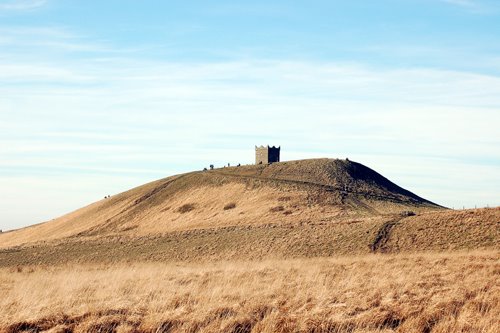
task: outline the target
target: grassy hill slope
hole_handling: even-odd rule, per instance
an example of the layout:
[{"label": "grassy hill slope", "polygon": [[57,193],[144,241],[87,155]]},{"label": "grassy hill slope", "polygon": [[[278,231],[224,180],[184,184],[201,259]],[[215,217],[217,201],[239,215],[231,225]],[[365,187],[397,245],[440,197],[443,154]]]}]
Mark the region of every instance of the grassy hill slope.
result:
[{"label": "grassy hill slope", "polygon": [[52,221],[0,235],[0,248],[29,243],[75,237],[91,238],[118,235],[135,237],[196,229],[234,226],[263,225],[271,223],[294,223],[324,220],[346,221],[353,218],[379,216],[384,214],[397,213],[407,210],[420,211],[436,209],[440,207],[401,188],[374,171],[358,163],[341,160],[318,159],[295,161],[265,165],[225,168],[202,172],[194,172],[162,179],[100,201]]},{"label": "grassy hill slope", "polygon": [[354,162],[337,160],[317,159],[264,165],[227,168],[189,173],[159,180],[100,201],[52,221],[0,235],[0,263],[5,266],[77,262],[101,262],[138,260],[187,261],[209,260],[318,257],[376,252],[397,252],[460,249],[498,248],[500,224],[500,208],[463,211],[446,210],[399,187],[372,170]]}]

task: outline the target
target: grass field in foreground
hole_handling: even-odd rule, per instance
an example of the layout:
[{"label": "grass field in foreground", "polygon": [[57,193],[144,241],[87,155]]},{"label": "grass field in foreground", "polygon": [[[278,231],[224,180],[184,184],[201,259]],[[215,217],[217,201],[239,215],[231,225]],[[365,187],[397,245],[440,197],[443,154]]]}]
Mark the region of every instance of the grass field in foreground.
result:
[{"label": "grass field in foreground", "polygon": [[207,264],[169,263],[98,264],[2,268],[0,275],[0,332],[32,331],[74,332],[357,332],[497,332],[500,315],[500,266],[499,251],[489,251],[383,255],[378,254],[354,257],[238,262],[219,262]]}]

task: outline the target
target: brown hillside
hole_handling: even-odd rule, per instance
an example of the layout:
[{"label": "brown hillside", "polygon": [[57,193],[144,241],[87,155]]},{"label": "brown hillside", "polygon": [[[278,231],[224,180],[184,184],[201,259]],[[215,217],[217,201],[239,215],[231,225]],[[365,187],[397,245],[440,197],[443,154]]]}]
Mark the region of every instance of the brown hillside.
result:
[{"label": "brown hillside", "polygon": [[105,236],[119,235],[133,237],[162,234],[177,231],[235,226],[251,226],[273,224],[291,224],[327,220],[348,221],[354,218],[371,217],[411,210],[417,212],[442,208],[401,188],[374,171],[358,163],[344,160],[317,159],[286,162],[269,165],[244,166],[188,173],[159,180],[100,201],[52,221],[0,235],[0,247],[9,247],[27,243],[69,238],[92,239]]},{"label": "brown hillside", "polygon": [[220,227],[172,232],[136,237],[122,235],[103,237],[73,237],[25,246],[17,246],[0,250],[0,266],[47,265],[62,264],[74,262],[88,263],[144,261],[179,262],[200,262],[226,260],[250,260],[331,257],[342,255],[361,255],[371,253],[388,253],[463,250],[489,249],[500,250],[500,208],[460,211],[445,211],[422,213],[416,216],[405,217],[398,215],[392,215],[351,219],[340,221],[334,218],[315,221],[294,223],[278,223],[261,225]]},{"label": "brown hillside", "polygon": [[254,260],[288,258],[326,257],[355,254],[460,250],[499,248],[500,208],[459,211],[444,209],[399,187],[372,170],[355,162],[323,159],[238,167],[188,173],[156,181],[100,201],[50,222],[6,233],[0,234],[0,266],[58,264],[74,262],[183,261]]}]

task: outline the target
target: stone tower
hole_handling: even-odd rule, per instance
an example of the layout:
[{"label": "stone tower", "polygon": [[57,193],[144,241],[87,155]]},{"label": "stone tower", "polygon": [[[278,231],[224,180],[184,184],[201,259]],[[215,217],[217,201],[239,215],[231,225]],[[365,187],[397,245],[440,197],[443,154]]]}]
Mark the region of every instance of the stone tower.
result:
[{"label": "stone tower", "polygon": [[268,164],[281,161],[280,160],[280,147],[271,146],[255,146],[256,160],[256,164]]}]

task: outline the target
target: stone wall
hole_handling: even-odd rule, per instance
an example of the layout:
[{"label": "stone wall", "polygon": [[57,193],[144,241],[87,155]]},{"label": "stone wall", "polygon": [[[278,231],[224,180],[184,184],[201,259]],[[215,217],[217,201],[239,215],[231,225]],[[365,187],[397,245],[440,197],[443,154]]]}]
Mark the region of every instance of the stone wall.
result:
[{"label": "stone wall", "polygon": [[254,163],[259,164],[267,164],[268,162],[268,147],[261,146],[259,147],[256,146],[255,150],[256,162]]}]

